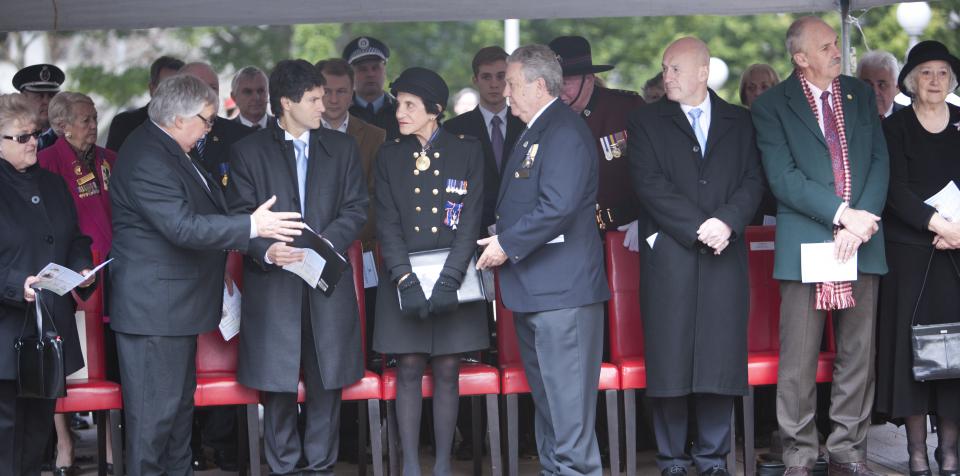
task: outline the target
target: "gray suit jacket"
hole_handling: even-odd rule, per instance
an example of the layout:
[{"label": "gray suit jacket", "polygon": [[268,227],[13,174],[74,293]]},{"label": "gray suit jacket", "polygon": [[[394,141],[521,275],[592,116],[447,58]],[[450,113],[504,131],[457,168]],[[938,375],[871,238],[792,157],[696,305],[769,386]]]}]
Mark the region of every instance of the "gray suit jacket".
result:
[{"label": "gray suit jacket", "polygon": [[[250,220],[249,216],[225,216],[226,204],[216,180],[199,165],[195,168],[176,142],[159,127],[148,121],[132,132],[120,149],[110,184],[113,228],[111,279],[111,327],[118,332],[143,335],[180,336],[200,334],[216,328],[221,315],[224,269],[227,249],[245,250],[249,244]],[[201,182],[198,170],[204,175],[208,187]]]}]

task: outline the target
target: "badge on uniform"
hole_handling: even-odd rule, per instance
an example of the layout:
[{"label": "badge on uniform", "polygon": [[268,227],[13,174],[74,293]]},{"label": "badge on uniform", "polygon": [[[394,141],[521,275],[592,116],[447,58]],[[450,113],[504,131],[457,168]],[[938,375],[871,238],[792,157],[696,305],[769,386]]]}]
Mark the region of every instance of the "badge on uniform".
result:
[{"label": "badge on uniform", "polygon": [[446,193],[450,193],[458,195],[463,195],[467,194],[468,188],[468,182],[465,180],[447,179],[445,189]]},{"label": "badge on uniform", "polygon": [[226,187],[228,183],[229,169],[229,163],[223,162],[218,165],[218,170],[221,177],[221,183],[223,187]]},{"label": "badge on uniform", "polygon": [[103,184],[103,188],[105,191],[109,191],[109,184],[111,173],[111,166],[106,160],[102,160],[101,165],[101,175]]},{"label": "badge on uniform", "polygon": [[76,176],[77,192],[79,198],[86,198],[95,195],[99,193],[99,186],[96,180],[96,176],[92,171],[85,174],[83,172],[83,168],[79,162],[74,162],[74,171]]},{"label": "badge on uniform", "polygon": [[610,161],[615,158],[619,158],[626,154],[627,130],[616,132],[599,138],[599,140],[606,160]]},{"label": "badge on uniform", "polygon": [[445,206],[445,218],[444,216],[443,224],[449,227],[453,230],[456,230],[459,223],[460,218],[463,206],[463,203],[454,203],[450,201],[446,201]]},{"label": "badge on uniform", "polygon": [[527,152],[525,157],[520,166],[524,169],[530,169],[534,164],[538,150],[539,144],[535,144],[531,145]]}]

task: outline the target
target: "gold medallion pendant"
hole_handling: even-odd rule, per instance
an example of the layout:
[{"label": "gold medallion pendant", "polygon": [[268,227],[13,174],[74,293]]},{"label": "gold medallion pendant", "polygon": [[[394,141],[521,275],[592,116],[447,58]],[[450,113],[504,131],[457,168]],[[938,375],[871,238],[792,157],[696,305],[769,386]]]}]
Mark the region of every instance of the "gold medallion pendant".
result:
[{"label": "gold medallion pendant", "polygon": [[416,159],[415,165],[417,169],[421,171],[425,171],[430,168],[431,162],[428,154],[424,152],[415,153]]}]

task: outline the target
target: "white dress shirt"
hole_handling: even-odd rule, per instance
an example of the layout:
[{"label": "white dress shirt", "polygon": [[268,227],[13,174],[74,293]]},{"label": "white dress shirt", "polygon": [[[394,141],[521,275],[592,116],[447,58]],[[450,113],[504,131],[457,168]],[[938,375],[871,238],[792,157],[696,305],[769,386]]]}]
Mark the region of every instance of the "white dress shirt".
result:
[{"label": "white dress shirt", "polygon": [[350,117],[349,113],[345,115],[345,116],[342,122],[339,127],[334,128],[327,120],[321,117],[321,123],[323,128],[332,130],[336,130],[343,133],[347,133],[348,125]]},{"label": "white dress shirt", "polygon": [[501,131],[502,137],[506,138],[507,114],[508,107],[504,106],[499,112],[495,113],[486,109],[480,104],[479,108],[484,121],[489,138],[492,140],[492,126],[491,122],[493,117],[496,116],[500,117],[501,123],[499,127]]},{"label": "white dress shirt", "polygon": [[711,124],[712,110],[711,102],[709,92],[704,101],[697,105],[690,105],[680,104],[682,110],[688,122],[693,126],[692,119],[688,113],[695,108],[699,108],[701,110],[701,114],[699,118],[699,125],[706,139],[708,137],[710,124]]},{"label": "white dress shirt", "polygon": [[241,124],[248,127],[252,127],[255,125],[259,125],[260,129],[266,128],[268,115],[264,114],[260,120],[256,122],[252,122],[247,120],[242,114],[238,115]]}]

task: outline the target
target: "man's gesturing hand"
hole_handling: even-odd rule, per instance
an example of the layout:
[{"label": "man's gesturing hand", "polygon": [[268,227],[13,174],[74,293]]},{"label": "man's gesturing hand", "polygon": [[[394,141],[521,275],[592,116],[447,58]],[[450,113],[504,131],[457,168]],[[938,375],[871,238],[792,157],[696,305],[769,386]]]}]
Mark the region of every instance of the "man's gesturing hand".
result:
[{"label": "man's gesturing hand", "polygon": [[301,236],[301,231],[305,226],[304,222],[298,221],[301,217],[300,213],[292,212],[273,212],[269,210],[275,203],[277,199],[275,195],[269,199],[258,207],[252,214],[257,230],[257,236],[263,238],[269,238],[284,242],[293,242],[293,236]]}]

